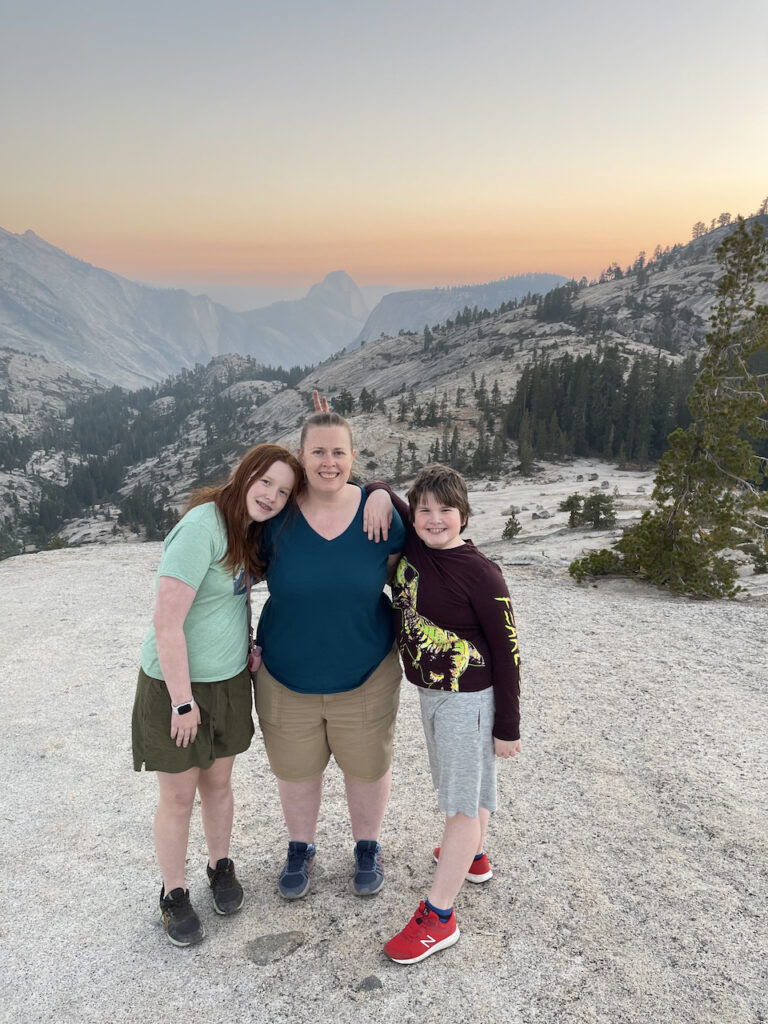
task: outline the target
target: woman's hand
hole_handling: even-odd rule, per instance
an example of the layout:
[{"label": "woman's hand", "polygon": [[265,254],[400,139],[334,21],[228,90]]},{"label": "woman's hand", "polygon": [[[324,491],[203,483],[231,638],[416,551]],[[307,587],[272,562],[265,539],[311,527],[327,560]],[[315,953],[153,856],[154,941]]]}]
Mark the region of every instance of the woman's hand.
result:
[{"label": "woman's hand", "polygon": [[183,715],[171,711],[171,725],[170,736],[176,743],[177,747],[187,747],[194,741],[201,719],[198,706],[196,702],[191,711]]},{"label": "woman's hand", "polygon": [[506,759],[513,758],[522,752],[521,741],[520,739],[508,741],[499,739],[494,736],[494,751],[496,756]]},{"label": "woman's hand", "polygon": [[386,542],[393,515],[393,508],[391,500],[386,490],[380,489],[372,492],[366,500],[363,511],[363,528],[369,539],[377,542],[381,539]]},{"label": "woman's hand", "polygon": [[254,645],[249,655],[248,668],[252,674],[253,673],[257,672],[262,663],[262,647],[258,645]]},{"label": "woman's hand", "polygon": [[318,390],[313,390],[313,399],[315,411],[317,413],[329,413],[330,409],[328,401],[326,396],[320,396]]}]

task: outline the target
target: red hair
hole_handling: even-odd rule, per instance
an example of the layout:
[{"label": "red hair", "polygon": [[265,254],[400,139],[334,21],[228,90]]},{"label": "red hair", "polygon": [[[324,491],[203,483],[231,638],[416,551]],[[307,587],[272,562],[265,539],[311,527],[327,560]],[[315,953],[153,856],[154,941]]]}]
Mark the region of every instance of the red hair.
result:
[{"label": "red hair", "polygon": [[224,521],[227,534],[227,554],[222,560],[223,567],[235,574],[240,568],[260,579],[266,567],[260,556],[259,539],[264,523],[251,521],[247,513],[246,496],[249,487],[255,478],[265,473],[274,462],[280,461],[288,465],[295,477],[289,500],[293,502],[304,481],[304,471],[296,456],[283,446],[264,442],[252,448],[244,455],[225,484],[217,486],[206,486],[192,492],[186,511],[208,502],[215,503]]}]

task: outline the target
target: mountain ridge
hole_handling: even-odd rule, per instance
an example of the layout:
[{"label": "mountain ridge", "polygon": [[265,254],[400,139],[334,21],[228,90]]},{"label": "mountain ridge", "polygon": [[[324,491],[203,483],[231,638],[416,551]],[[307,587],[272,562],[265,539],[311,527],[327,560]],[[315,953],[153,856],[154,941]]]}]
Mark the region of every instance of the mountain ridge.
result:
[{"label": "mountain ridge", "polygon": [[160,381],[168,375],[231,350],[256,357],[265,365],[315,364],[354,340],[369,313],[363,297],[352,279],[335,271],[312,289],[309,297],[236,314],[204,295],[196,297],[181,289],[160,289],[132,281],[67,254],[29,230],[20,236],[0,228],[0,344],[40,355],[90,374],[103,382],[134,388]]},{"label": "mountain ridge", "polygon": [[[278,441],[295,449],[302,421],[312,407],[312,390],[318,388],[352,422],[361,475],[395,479],[454,445],[469,473],[492,464],[494,474],[510,478],[518,471],[518,435],[507,413],[525,368],[561,359],[588,360],[594,367],[608,350],[621,382],[640,360],[651,377],[662,362],[682,366],[702,351],[720,273],[714,249],[729,229],[716,230],[710,236],[663,253],[644,266],[592,285],[567,284],[536,300],[506,303],[492,314],[472,312],[429,332],[406,332],[333,355],[307,372],[274,370],[246,357],[226,353],[141,392],[94,390],[93,380],[78,381],[73,371],[24,354],[0,350],[0,549],[4,530],[14,552],[23,543],[47,544],[46,534],[36,540],[37,524],[45,520],[48,539],[54,532],[64,543],[131,535],[139,528],[122,519],[121,506],[138,488],[153,508],[182,509],[192,486],[221,477],[245,449],[260,440]],[[88,433],[72,430],[90,402]],[[79,474],[76,506],[65,490]],[[756,288],[758,302],[768,302],[768,283]],[[493,443],[493,459],[475,457]],[[663,400],[684,399],[686,389]]]},{"label": "mountain ridge", "polygon": [[426,324],[431,327],[452,318],[465,307],[493,310],[505,302],[522,299],[529,293],[543,294],[567,280],[563,275],[531,272],[474,285],[458,285],[440,288],[397,291],[385,295],[370,314],[354,345],[403,331],[416,330],[421,332]]},{"label": "mountain ridge", "polygon": [[344,349],[381,335],[416,329],[452,318],[464,307],[492,308],[531,292],[545,292],[566,278],[552,274],[523,274],[477,285],[391,291],[371,311],[361,290],[345,270],[332,270],[303,297],[236,312],[204,294],[194,295],[181,288],[160,288],[137,282],[83,260],[46,241],[30,229],[18,236],[0,227],[0,344],[43,356],[85,372],[104,383],[134,388],[158,382],[167,376],[230,351],[255,358],[264,365],[289,366],[315,364]]}]

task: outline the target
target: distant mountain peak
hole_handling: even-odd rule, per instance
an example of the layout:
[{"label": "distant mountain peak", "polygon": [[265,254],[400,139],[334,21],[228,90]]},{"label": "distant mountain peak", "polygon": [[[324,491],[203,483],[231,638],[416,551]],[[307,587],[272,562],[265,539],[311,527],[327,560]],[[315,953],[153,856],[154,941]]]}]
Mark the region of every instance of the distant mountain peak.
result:
[{"label": "distant mountain peak", "polygon": [[169,374],[229,351],[251,356],[261,363],[287,366],[316,363],[354,342],[370,311],[357,285],[343,269],[331,273],[303,299],[240,313],[216,304],[207,296],[193,296],[181,289],[161,289],[137,283],[84,262],[47,242],[31,230],[16,235],[0,228],[0,341],[21,351],[41,354],[55,362],[75,367],[104,381],[134,388],[165,378]]},{"label": "distant mountain peak", "polygon": [[[12,245],[26,247],[27,252],[37,254],[41,253],[49,257],[75,261],[79,264],[91,265],[47,241],[30,228],[18,235],[0,228],[0,235],[5,246],[10,253]],[[104,273],[111,273],[105,269]]]},{"label": "distant mountain peak", "polygon": [[369,308],[362,293],[355,282],[345,270],[336,270],[327,274],[321,283],[313,285],[306,297],[311,302],[319,302],[349,316],[365,320],[369,312]]},{"label": "distant mountain peak", "polygon": [[322,283],[343,286],[358,288],[352,277],[345,271],[340,269],[327,273]]}]

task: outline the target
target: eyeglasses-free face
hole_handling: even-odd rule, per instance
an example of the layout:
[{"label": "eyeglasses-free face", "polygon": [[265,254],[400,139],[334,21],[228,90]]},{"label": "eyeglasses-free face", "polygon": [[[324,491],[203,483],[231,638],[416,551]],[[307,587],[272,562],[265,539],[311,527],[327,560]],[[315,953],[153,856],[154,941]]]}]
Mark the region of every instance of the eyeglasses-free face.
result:
[{"label": "eyeglasses-free face", "polygon": [[349,480],[356,451],[352,448],[348,430],[342,426],[318,426],[308,429],[303,448],[299,452],[299,456],[304,466],[308,487],[324,492],[340,490]]},{"label": "eyeglasses-free face", "polygon": [[247,513],[251,521],[263,522],[277,515],[285,506],[291,495],[295,482],[295,472],[285,462],[276,461],[262,474],[251,481],[245,496]]}]

